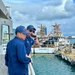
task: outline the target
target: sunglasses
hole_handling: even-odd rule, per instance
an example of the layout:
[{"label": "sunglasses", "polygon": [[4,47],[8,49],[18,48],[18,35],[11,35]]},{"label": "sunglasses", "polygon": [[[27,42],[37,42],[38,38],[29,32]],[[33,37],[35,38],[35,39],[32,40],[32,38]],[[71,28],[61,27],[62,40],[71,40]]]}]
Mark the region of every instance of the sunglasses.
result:
[{"label": "sunglasses", "polygon": [[35,33],[35,31],[31,30],[29,31]]}]

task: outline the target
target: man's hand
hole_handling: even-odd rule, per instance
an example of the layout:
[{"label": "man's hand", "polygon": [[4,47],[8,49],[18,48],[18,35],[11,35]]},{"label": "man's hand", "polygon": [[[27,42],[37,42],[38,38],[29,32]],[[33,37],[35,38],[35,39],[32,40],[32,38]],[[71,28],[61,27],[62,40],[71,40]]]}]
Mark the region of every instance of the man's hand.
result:
[{"label": "man's hand", "polygon": [[38,47],[40,47],[40,44],[38,42]]},{"label": "man's hand", "polygon": [[26,57],[31,59],[31,56],[30,56],[26,54]]},{"label": "man's hand", "polygon": [[36,43],[39,48],[40,46],[40,44],[37,38],[35,41],[35,45]]},{"label": "man's hand", "polygon": [[35,33],[31,32],[31,37],[37,37],[37,35]]},{"label": "man's hand", "polygon": [[33,64],[33,61],[31,57],[31,62],[29,63]]}]

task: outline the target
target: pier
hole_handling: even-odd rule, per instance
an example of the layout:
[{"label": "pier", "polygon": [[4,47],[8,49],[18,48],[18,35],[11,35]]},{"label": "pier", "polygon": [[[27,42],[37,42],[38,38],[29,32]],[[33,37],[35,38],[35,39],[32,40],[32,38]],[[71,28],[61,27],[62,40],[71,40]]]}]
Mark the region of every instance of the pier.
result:
[{"label": "pier", "polygon": [[[62,58],[63,59],[69,62],[70,62],[71,65],[75,65],[75,48],[74,50],[71,46],[67,46],[65,47],[60,50],[56,51],[55,55]],[[68,49],[67,50],[67,48],[68,48]]]}]

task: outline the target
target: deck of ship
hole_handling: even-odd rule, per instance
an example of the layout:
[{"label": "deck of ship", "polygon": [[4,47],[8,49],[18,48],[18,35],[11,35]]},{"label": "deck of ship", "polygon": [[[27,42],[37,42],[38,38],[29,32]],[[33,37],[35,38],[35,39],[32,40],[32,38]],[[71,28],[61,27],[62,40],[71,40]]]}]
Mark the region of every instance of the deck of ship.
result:
[{"label": "deck of ship", "polygon": [[0,55],[0,75],[8,75],[7,72],[7,67],[5,65],[4,59],[4,55]]},{"label": "deck of ship", "polygon": [[[8,75],[8,73],[7,69],[9,69],[5,66],[4,55],[2,54],[0,54],[0,75]],[[29,67],[29,75],[35,75],[35,74],[32,64],[30,62]]]}]

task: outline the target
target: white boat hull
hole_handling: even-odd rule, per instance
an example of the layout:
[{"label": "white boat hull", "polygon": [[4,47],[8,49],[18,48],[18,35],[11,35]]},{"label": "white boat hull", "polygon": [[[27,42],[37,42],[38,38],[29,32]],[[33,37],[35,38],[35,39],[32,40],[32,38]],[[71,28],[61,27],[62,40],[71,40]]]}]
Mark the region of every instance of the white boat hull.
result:
[{"label": "white boat hull", "polygon": [[32,53],[54,53],[55,49],[56,48],[32,48]]}]

